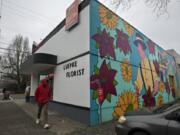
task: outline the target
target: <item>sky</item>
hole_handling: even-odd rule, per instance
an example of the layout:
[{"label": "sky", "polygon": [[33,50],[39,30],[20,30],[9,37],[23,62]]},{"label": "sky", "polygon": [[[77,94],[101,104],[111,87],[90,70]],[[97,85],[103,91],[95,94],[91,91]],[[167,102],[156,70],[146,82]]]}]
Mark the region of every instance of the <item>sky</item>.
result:
[{"label": "sky", "polygon": [[[65,14],[66,8],[75,0],[2,0],[1,16],[0,23],[0,27],[1,31],[0,36],[0,47],[7,47],[10,42],[11,42],[15,35],[20,34],[24,36],[24,37],[28,37],[30,42],[30,47],[33,41],[35,41],[38,43],[56,27],[61,21],[61,20],[65,18]],[[131,8],[127,9],[123,9],[122,7],[115,11],[117,14],[128,22],[156,43],[165,49],[175,49],[180,55],[180,14],[179,16],[180,10],[180,0],[172,0],[168,7],[168,14],[161,16],[158,18],[151,8],[147,7],[142,0],[134,0],[133,4],[132,4]],[[110,0],[99,0],[107,6],[113,10],[114,10],[113,6],[110,4]],[[0,54],[4,52],[3,50],[0,50]]]}]

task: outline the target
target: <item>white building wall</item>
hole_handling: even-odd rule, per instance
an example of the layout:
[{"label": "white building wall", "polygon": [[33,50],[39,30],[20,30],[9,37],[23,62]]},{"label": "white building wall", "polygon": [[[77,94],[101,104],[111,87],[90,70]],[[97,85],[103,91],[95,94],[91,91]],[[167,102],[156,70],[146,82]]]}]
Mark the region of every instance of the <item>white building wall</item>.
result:
[{"label": "white building wall", "polygon": [[[56,101],[69,104],[74,105],[85,107],[90,107],[90,83],[90,77],[89,72],[90,74],[89,67],[90,67],[89,62],[89,54],[74,60],[68,62],[58,66],[57,67],[54,73],[55,73],[54,80],[54,85],[53,100]],[[72,62],[76,62],[77,66],[72,68],[64,69],[67,65],[67,64],[74,63]],[[74,77],[74,73],[72,72],[76,72],[76,74]]]},{"label": "white building wall", "polygon": [[34,96],[34,94],[39,82],[39,75],[37,74],[32,74],[31,77],[31,87],[30,96]]},{"label": "white building wall", "polygon": [[64,27],[50,39],[41,47],[38,49],[36,53],[46,53],[53,54],[58,56],[58,63],[83,53],[89,51],[89,40],[90,36],[89,23],[89,6],[88,6],[83,10],[81,11],[79,20],[79,24],[72,29],[73,30],[67,31],[65,29],[65,27]]},{"label": "white building wall", "polygon": [[[77,66],[75,67],[64,70],[63,66],[69,62],[59,65],[55,68],[54,74],[53,95],[53,100],[58,102],[70,104],[79,106],[84,107],[90,107],[90,92],[89,77],[90,79],[89,70],[89,54],[86,55],[81,57],[77,59],[71,61],[77,61]],[[50,39],[41,47],[35,52],[37,53],[47,53],[55,55],[59,56],[58,57],[58,63],[69,59],[89,51],[90,40],[89,13],[89,6],[88,6],[80,12],[80,18],[79,24],[69,31],[65,31],[65,27],[64,27]],[[67,72],[70,72],[76,70],[81,70],[79,69],[84,69],[84,74],[79,76],[71,77],[67,77]]]}]

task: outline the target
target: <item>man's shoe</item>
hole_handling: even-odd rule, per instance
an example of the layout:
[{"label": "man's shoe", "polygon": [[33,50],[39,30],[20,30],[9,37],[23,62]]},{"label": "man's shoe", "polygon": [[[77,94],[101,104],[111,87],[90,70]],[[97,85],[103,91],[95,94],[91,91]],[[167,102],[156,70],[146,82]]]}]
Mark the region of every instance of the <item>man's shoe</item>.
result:
[{"label": "man's shoe", "polygon": [[38,119],[36,119],[36,124],[39,124],[40,122],[40,120]]},{"label": "man's shoe", "polygon": [[44,127],[44,129],[47,129],[51,126],[49,124],[45,124]]}]

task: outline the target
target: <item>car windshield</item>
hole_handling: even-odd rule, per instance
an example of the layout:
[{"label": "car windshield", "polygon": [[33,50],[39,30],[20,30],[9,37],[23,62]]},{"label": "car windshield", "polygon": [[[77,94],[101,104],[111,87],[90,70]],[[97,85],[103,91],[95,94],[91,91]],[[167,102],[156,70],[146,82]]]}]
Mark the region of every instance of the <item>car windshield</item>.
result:
[{"label": "car windshield", "polygon": [[156,108],[151,112],[156,113],[161,113],[167,110],[170,110],[167,108],[170,108],[177,104],[180,104],[180,98],[176,99],[176,100],[162,105],[162,106]]}]

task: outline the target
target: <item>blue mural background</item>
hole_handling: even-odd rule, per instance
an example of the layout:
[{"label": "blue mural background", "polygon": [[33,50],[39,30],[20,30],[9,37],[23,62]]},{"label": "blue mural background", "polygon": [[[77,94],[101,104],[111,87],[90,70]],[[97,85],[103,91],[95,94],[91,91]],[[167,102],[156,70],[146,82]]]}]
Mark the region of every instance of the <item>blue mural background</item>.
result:
[{"label": "blue mural background", "polygon": [[176,65],[173,57],[166,53],[163,49],[148,38],[125,21],[112,12],[107,8],[95,0],[90,2],[90,62],[91,88],[90,92],[91,98],[91,115],[90,117],[91,121],[91,125],[93,125],[107,121],[111,120],[118,117],[122,115],[128,111],[132,111],[139,108],[146,107],[151,107],[159,105],[173,100],[180,95],[178,95],[176,77]]}]

